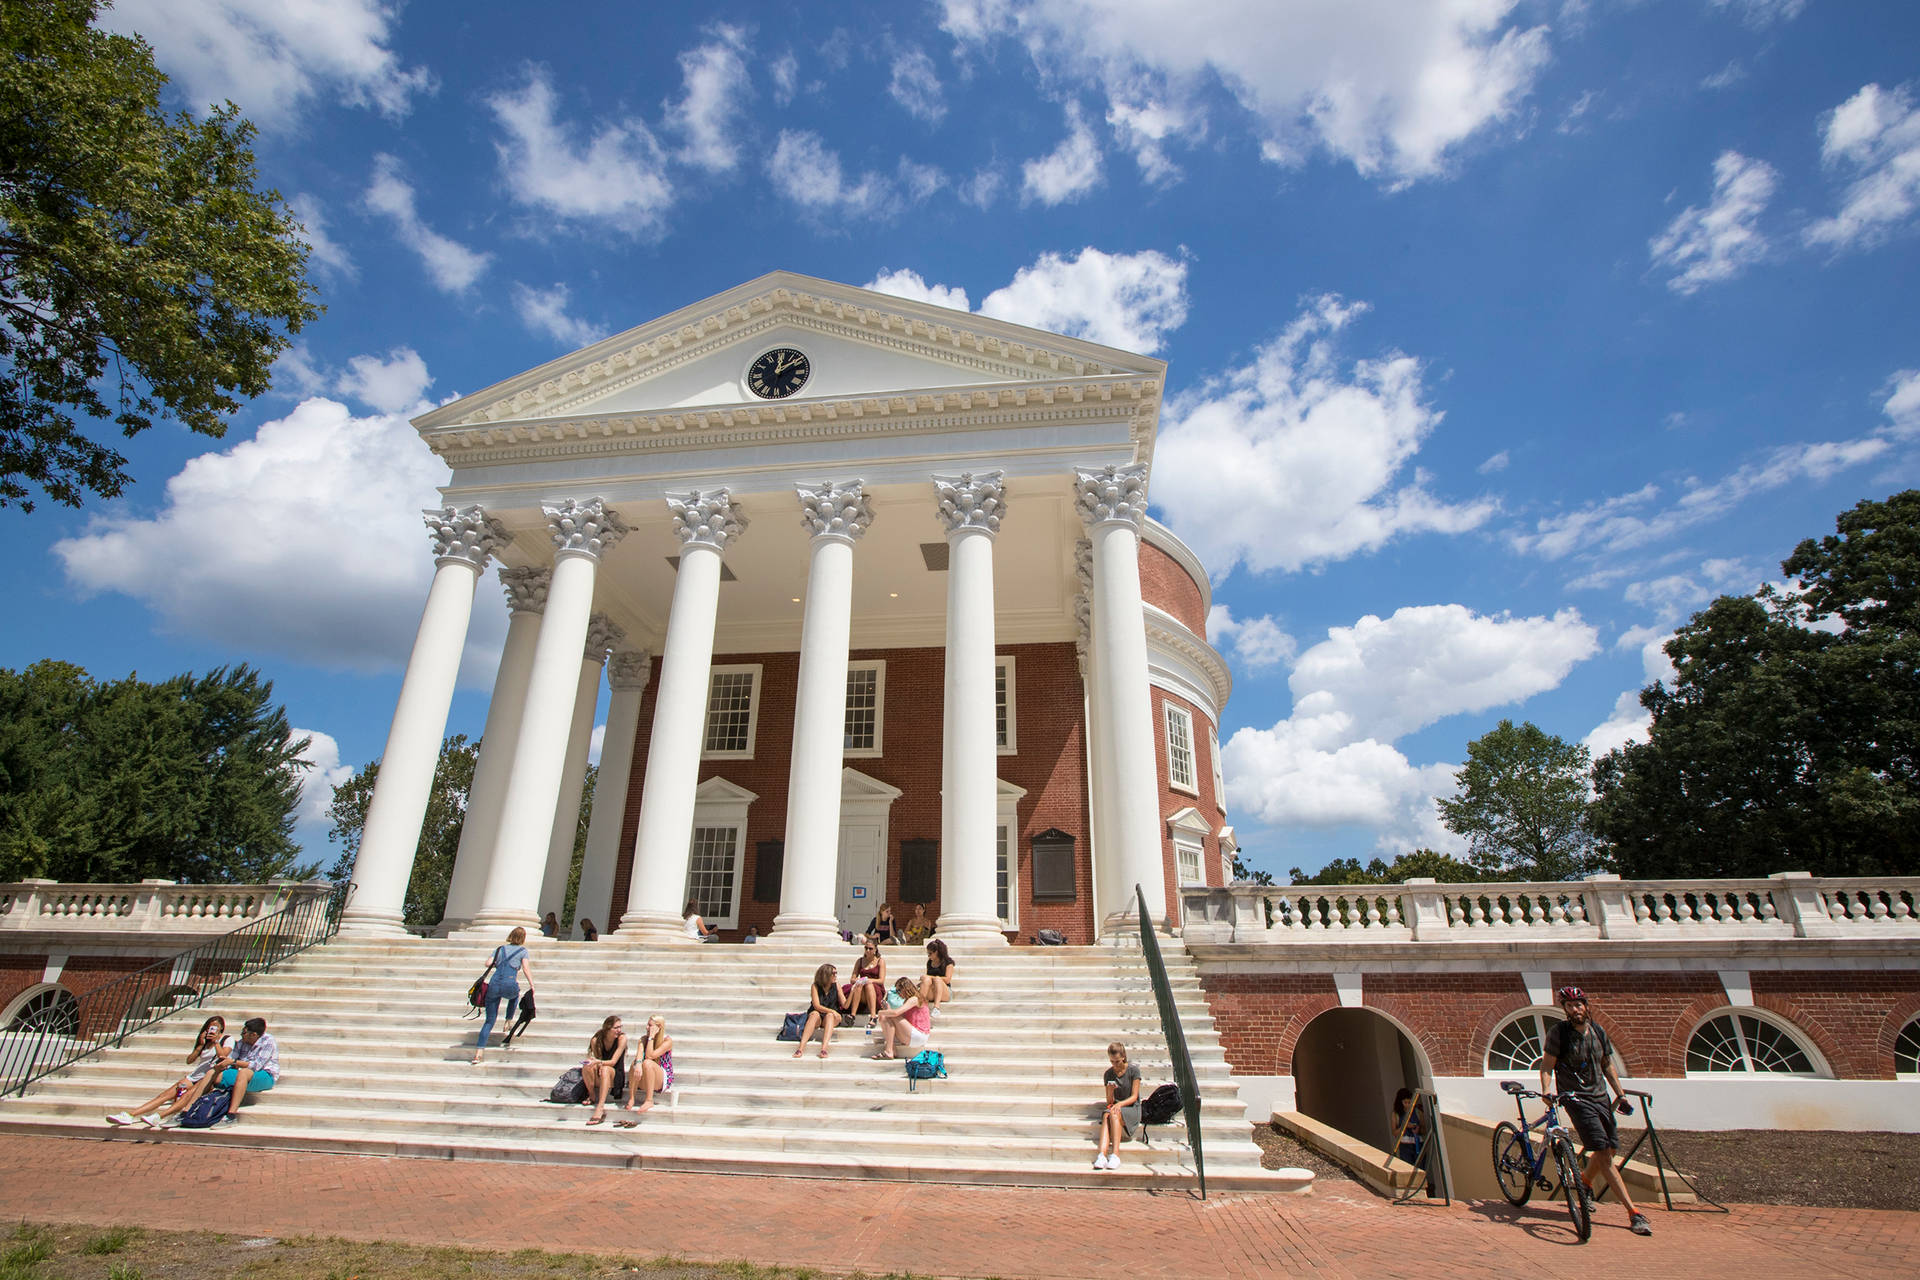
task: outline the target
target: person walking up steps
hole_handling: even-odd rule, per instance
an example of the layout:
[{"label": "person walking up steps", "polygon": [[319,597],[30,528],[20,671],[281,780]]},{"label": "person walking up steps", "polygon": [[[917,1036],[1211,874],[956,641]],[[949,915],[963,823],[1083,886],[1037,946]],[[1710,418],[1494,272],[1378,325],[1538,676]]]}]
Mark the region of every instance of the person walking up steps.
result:
[{"label": "person walking up steps", "polygon": [[519,996],[518,976],[525,974],[529,995],[534,991],[525,943],[526,930],[517,926],[508,935],[505,944],[496,948],[488,963],[486,974],[489,978],[484,998],[485,1017],[472,1061],[476,1065],[480,1064],[491,1033],[502,1012],[511,1008]]},{"label": "person walking up steps", "polygon": [[1629,1215],[1629,1225],[1634,1235],[1652,1235],[1649,1219],[1634,1205],[1616,1159],[1618,1140],[1614,1112],[1632,1114],[1612,1062],[1613,1047],[1605,1031],[1591,1020],[1587,994],[1578,986],[1564,986],[1557,992],[1566,1020],[1547,1031],[1541,1067],[1541,1093],[1555,1095],[1577,1131],[1588,1154],[1582,1182],[1591,1217],[1593,1185],[1597,1175],[1604,1177]]}]

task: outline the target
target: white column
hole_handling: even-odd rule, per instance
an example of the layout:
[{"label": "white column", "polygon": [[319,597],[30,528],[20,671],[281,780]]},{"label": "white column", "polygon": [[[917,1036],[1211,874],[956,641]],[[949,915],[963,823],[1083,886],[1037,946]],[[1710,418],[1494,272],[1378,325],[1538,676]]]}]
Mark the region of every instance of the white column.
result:
[{"label": "white column", "polygon": [[1116,872],[1100,882],[1103,931],[1118,930],[1137,920],[1136,883],[1144,890],[1150,915],[1158,922],[1166,922],[1165,876],[1159,818],[1159,784],[1138,559],[1140,525],[1146,513],[1145,466],[1139,464],[1076,470],[1076,501],[1091,542],[1094,592],[1093,648],[1109,796],[1103,814],[1112,820],[1101,841],[1113,850],[1102,862]]},{"label": "white column", "polygon": [[859,479],[847,483],[797,487],[805,528],[811,532],[810,560],[803,619],[787,805],[780,911],[769,937],[806,943],[838,941],[837,898],[841,788],[850,635],[854,545],[872,522],[872,512]]},{"label": "white column", "polygon": [[933,476],[949,544],[942,780],[941,905],[937,926],[941,938],[979,945],[1005,945],[996,906],[997,777],[993,549],[1004,506],[1001,471]]},{"label": "white column", "polygon": [[575,693],[562,782],[554,814],[546,862],[537,909],[543,921],[548,912],[562,915],[577,835],[601,675],[610,648],[624,640],[626,633],[603,614],[592,614]]},{"label": "white column", "polygon": [[444,932],[463,926],[477,908],[488,873],[488,862],[494,849],[504,793],[523,714],[534,649],[551,576],[548,567],[503,567],[499,573],[510,611],[510,620],[487,714],[440,931]]},{"label": "white column", "polygon": [[685,939],[681,917],[704,732],[723,551],[746,525],[725,488],[666,495],[683,546],[665,640],[643,786],[632,883],[617,936],[631,938]]},{"label": "white column", "polygon": [[598,564],[603,553],[627,533],[627,527],[599,497],[544,506],[556,549],[545,614],[535,646],[524,711],[507,783],[497,835],[480,904],[469,925],[473,929],[495,930],[517,926],[538,927],[536,913],[556,806],[561,788],[583,651],[586,641]]},{"label": "white column", "polygon": [[477,580],[492,552],[508,540],[507,529],[477,506],[448,508],[423,512],[435,546],[436,568],[404,679],[365,822],[352,878],[355,885],[342,915],[343,932],[403,934],[404,900],[429,799],[468,628]]},{"label": "white column", "polygon": [[593,921],[598,929],[604,929],[609,921],[613,886],[622,851],[621,840],[636,736],[643,694],[651,674],[651,657],[644,651],[613,652],[608,667],[610,703],[576,904],[575,929],[582,918]]},{"label": "white column", "polygon": [[1093,593],[1092,543],[1084,538],[1076,543],[1076,576],[1080,589],[1076,599],[1077,645],[1084,695],[1089,824],[1089,850],[1092,873],[1092,914],[1096,937],[1101,936],[1105,887],[1122,879],[1122,871],[1114,865],[1117,849],[1107,835],[1113,829],[1111,760],[1105,735],[1105,717],[1099,695],[1099,666],[1093,636]]}]

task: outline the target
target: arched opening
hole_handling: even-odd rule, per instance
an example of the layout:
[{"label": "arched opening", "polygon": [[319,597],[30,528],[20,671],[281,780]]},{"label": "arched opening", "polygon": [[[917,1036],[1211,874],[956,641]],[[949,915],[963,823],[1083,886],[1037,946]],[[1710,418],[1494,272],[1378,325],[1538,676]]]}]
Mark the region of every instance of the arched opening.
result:
[{"label": "arched opening", "polygon": [[1321,1013],[1308,1024],[1295,1045],[1292,1061],[1297,1110],[1383,1151],[1391,1148],[1390,1118],[1393,1100],[1399,1088],[1432,1088],[1432,1075],[1418,1046],[1391,1020],[1373,1009],[1337,1008]]}]

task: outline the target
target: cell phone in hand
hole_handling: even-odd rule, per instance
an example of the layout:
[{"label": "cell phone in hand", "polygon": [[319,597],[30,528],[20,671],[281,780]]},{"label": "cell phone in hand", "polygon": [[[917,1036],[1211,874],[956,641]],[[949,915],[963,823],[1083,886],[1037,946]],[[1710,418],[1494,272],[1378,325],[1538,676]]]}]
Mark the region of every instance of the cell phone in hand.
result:
[{"label": "cell phone in hand", "polygon": [[1623,1097],[1616,1101],[1616,1110],[1623,1115],[1630,1116],[1634,1114],[1634,1108],[1631,1102],[1627,1099]]}]

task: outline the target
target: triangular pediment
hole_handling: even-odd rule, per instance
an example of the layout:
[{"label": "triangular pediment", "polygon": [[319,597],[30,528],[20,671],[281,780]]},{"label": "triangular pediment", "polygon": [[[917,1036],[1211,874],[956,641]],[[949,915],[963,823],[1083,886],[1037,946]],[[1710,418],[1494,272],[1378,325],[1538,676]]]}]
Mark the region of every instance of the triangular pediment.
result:
[{"label": "triangular pediment", "polygon": [[707,804],[722,804],[749,805],[758,799],[758,795],[721,777],[715,776],[702,781],[696,788],[696,803]]},{"label": "triangular pediment", "polygon": [[[1023,326],[786,272],[775,272],[440,407],[414,421],[420,430],[589,415],[666,414],[728,406],[771,408],[858,397],[906,397],[979,388],[1165,375],[1162,361]],[[789,398],[759,399],[748,387],[748,370],[759,355],[786,346],[807,354],[808,380]]]},{"label": "triangular pediment", "polygon": [[1170,835],[1206,836],[1212,833],[1212,827],[1202,815],[1192,806],[1188,806],[1169,816],[1166,821]]},{"label": "triangular pediment", "polygon": [[903,793],[900,789],[850,767],[843,767],[841,786],[841,802],[868,800],[890,802],[898,799]]}]

